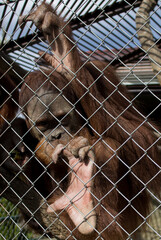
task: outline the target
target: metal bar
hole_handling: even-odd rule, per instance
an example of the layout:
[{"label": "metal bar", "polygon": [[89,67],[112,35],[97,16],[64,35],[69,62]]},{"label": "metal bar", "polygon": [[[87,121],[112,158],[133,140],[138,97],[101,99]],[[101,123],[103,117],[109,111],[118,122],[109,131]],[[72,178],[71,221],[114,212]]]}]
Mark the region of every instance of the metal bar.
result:
[{"label": "metal bar", "polygon": [[32,39],[32,44],[37,43],[40,41],[38,38],[42,38],[43,37],[41,33],[39,32],[38,32],[36,37],[34,39],[35,34],[33,34],[17,39],[16,42],[18,44],[15,44],[15,41],[11,41],[3,47],[2,46],[1,50],[9,52],[11,51],[15,51],[15,50],[19,49],[19,46],[23,47],[24,46],[30,42]]},{"label": "metal bar", "polygon": [[[134,62],[138,60],[138,58],[143,57],[141,56],[145,55],[145,54],[144,50],[143,52],[141,48],[137,48],[137,49],[132,50],[130,53],[125,55],[121,57],[119,57],[119,59],[114,60],[113,64],[117,67],[118,67],[123,64],[120,63],[122,62],[126,63],[130,62]],[[157,44],[157,45],[160,49],[161,45],[161,39],[160,39]],[[118,60],[120,59],[121,61]]]},{"label": "metal bar", "polygon": [[[10,1],[0,3],[0,6],[4,5],[2,6],[7,5],[11,3],[15,3],[17,1],[15,0],[8,0]],[[24,0],[20,0],[18,1],[22,1]]]},{"label": "metal bar", "polygon": [[[122,39],[118,36],[120,35],[115,36],[117,35],[112,32],[112,35],[116,37],[116,38],[120,40],[117,42],[115,42],[112,38],[108,36],[108,40],[109,39],[114,42],[119,46],[122,48],[121,43],[120,45],[121,42],[125,44],[128,42],[126,42]],[[107,35],[103,33],[100,29],[96,29],[96,27],[92,26],[93,27],[102,34]],[[114,26],[106,20],[105,21],[105,22],[114,28]],[[99,25],[107,31],[107,29],[102,25],[104,24],[99,23]],[[117,31],[122,34],[120,30],[118,28]],[[105,42],[109,44],[106,40]],[[126,50],[127,52],[129,51],[127,50]]]},{"label": "metal bar", "polygon": [[[25,0],[24,4],[20,12],[20,15],[22,15],[26,6],[28,1],[26,0]],[[18,22],[17,22],[13,30],[13,33],[15,31],[18,25]],[[22,29],[17,37],[18,39],[20,35],[21,35]]]},{"label": "metal bar", "polygon": [[[97,22],[106,19],[108,14],[108,17],[112,17],[119,14],[127,11],[132,7],[134,8],[139,6],[141,2],[141,0],[136,1],[132,0],[128,0],[129,4],[123,1],[119,2],[115,2],[117,3],[111,5],[104,8],[104,11],[103,11],[99,9],[93,12],[87,14],[71,21],[72,29],[76,29],[84,26],[83,22],[88,25],[89,24],[96,18],[95,22]],[[79,19],[81,19],[81,23],[80,21]],[[134,5],[129,5],[132,4]]]},{"label": "metal bar", "polygon": [[[81,15],[84,10],[84,8],[85,10],[91,1],[87,0],[86,1],[86,3],[84,3],[84,7],[83,5],[81,12],[80,10],[79,16]],[[81,18],[82,17],[80,17],[80,18]]]},{"label": "metal bar", "polygon": [[[65,9],[67,5],[70,1],[71,0],[67,0],[67,1],[64,5],[60,12],[58,13],[61,15]],[[75,3],[74,1],[73,5]],[[69,13],[69,10],[68,11]]]},{"label": "metal bar", "polygon": [[14,6],[12,10],[12,13],[10,18],[5,29],[5,31],[1,41],[2,43],[2,45],[5,39],[6,35],[11,23],[14,16],[14,12],[16,11],[18,5],[18,1],[17,1]]},{"label": "metal bar", "polygon": [[[127,11],[132,7],[138,7],[141,2],[141,0],[136,1],[132,0],[128,0],[129,4],[125,3],[126,2],[116,3],[111,6],[109,6],[105,7],[104,12],[103,14],[101,9],[97,10],[91,13],[89,13],[76,19],[72,19],[71,22],[71,24],[72,30],[76,30],[80,28],[80,27],[84,27],[85,23],[87,25],[91,23],[96,18],[95,22],[100,22],[98,21],[103,20],[108,17],[107,16],[106,13],[107,15],[111,17],[120,13]],[[24,43],[28,42],[33,38],[34,34],[31,34],[24,37],[20,38],[16,40],[19,46],[24,45]],[[4,46],[3,50],[6,51],[8,47],[10,50],[11,48],[15,49],[19,49],[18,48],[15,43],[16,42],[10,41]],[[38,32],[39,37],[43,37],[42,33]],[[133,3],[134,4],[133,6],[129,5]],[[98,15],[101,14],[100,16]],[[105,12],[106,14],[104,14]]]},{"label": "metal bar", "polygon": [[[20,12],[20,17],[22,15],[26,6],[28,1],[26,0],[23,6],[23,7]],[[22,32],[23,32],[23,29],[21,29],[21,30],[17,37],[18,39],[20,37]],[[16,28],[18,26],[18,22],[17,21]]]},{"label": "metal bar", "polygon": [[[33,25],[34,27],[34,24],[32,23],[26,34],[26,36],[27,34],[28,36],[31,29]],[[34,8],[38,1],[39,1],[41,0],[37,0],[34,2],[33,3],[31,10]],[[22,31],[21,32],[22,34]]]}]

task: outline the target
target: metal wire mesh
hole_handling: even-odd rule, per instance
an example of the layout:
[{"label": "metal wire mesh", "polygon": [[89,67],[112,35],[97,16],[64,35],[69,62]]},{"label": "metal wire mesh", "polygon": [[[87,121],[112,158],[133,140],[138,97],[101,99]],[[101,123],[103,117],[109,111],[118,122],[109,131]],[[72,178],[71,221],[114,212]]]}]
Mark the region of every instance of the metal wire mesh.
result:
[{"label": "metal wire mesh", "polygon": [[[1,29],[0,34],[0,95],[1,105],[0,112],[1,154],[0,169],[1,178],[0,189],[1,197],[0,220],[0,239],[10,240],[39,239],[133,239],[140,240],[161,239],[160,204],[160,198],[151,190],[150,183],[154,189],[155,180],[161,171],[159,159],[155,160],[149,152],[153,149],[157,149],[160,157],[160,84],[158,80],[160,69],[156,72],[151,69],[150,61],[157,63],[144,49],[138,38],[135,22],[136,13],[142,1],[123,0],[119,1],[112,0],[106,1],[97,0],[85,1],[66,0],[62,1],[44,1],[52,6],[63,19],[58,23],[61,27],[56,37],[50,36],[56,23],[49,25],[50,32],[45,32],[42,27],[35,27],[36,22],[25,22],[31,10],[36,9],[41,5],[43,1],[4,1],[0,2]],[[155,1],[155,7],[150,13],[146,23],[150,20],[150,31],[152,31],[154,46],[160,47],[160,31],[161,5],[160,1]],[[106,73],[111,65],[115,66],[116,72],[121,80],[113,83],[114,74],[110,78]],[[55,46],[63,34],[70,48],[61,46],[56,53]],[[141,163],[146,160],[147,164],[143,164],[148,177],[145,183],[144,176],[138,175],[137,171],[143,172]],[[145,205],[150,201],[149,212],[140,211],[139,205]],[[105,226],[101,227],[101,220],[97,221],[103,212],[107,218]],[[119,132],[112,145],[109,139],[114,138],[113,133],[115,127]],[[71,142],[78,137],[82,145],[75,150],[72,145],[77,146],[77,141]],[[73,39],[69,36],[67,30],[69,22],[73,33]],[[90,61],[97,61],[107,62],[100,69],[95,62]],[[99,153],[102,157],[100,161],[94,160],[101,148],[104,152]],[[114,168],[118,174],[111,172],[110,164],[114,162]],[[132,153],[134,160],[129,163],[127,155]],[[26,14],[25,20],[18,23],[19,17]],[[125,123],[121,120],[128,112],[130,113]],[[150,135],[144,136],[144,126],[148,129]],[[79,205],[79,201],[85,201],[83,211]],[[115,109],[108,108],[107,102],[114,104]],[[118,199],[127,203],[119,207]],[[86,206],[89,201],[83,200],[84,195],[89,200],[91,207]],[[109,208],[104,203],[113,199]],[[76,63],[78,53],[80,57],[80,64]],[[121,98],[123,103],[120,108],[118,102]],[[121,186],[127,178],[127,186]],[[130,114],[137,119],[135,124]],[[42,18],[36,26],[42,25]],[[44,60],[44,55],[46,59],[52,56],[48,62]],[[95,192],[99,185],[102,190]],[[127,127],[131,120],[131,130]],[[104,122],[108,115],[109,123]],[[108,92],[108,85],[113,89]],[[142,142],[147,139],[147,146]],[[138,138],[134,135],[141,132]],[[70,209],[75,215],[73,219]],[[89,61],[92,66],[88,69]],[[86,81],[81,80],[84,75]],[[105,158],[105,154],[108,148],[108,153]],[[100,124],[95,124],[94,119]],[[119,173],[119,168],[124,170]],[[76,58],[71,60],[70,56]],[[129,213],[129,222],[127,218]]]}]

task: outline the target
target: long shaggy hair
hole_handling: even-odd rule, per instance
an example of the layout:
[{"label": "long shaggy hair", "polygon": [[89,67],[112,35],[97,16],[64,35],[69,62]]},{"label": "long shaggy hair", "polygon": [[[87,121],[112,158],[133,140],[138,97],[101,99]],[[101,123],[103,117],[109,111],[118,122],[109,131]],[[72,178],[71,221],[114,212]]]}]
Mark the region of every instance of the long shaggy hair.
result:
[{"label": "long shaggy hair", "polygon": [[[96,162],[93,192],[96,197],[93,201],[95,206],[97,206],[96,210],[98,217],[97,230],[103,232],[101,236],[105,239],[122,239],[126,234],[122,228],[129,232],[134,231],[147,215],[149,209],[150,197],[149,192],[153,192],[156,196],[160,196],[160,187],[161,179],[160,168],[161,162],[157,144],[157,138],[154,131],[158,128],[150,122],[138,111],[136,107],[130,99],[125,87],[121,85],[112,67],[106,67],[106,63],[96,61],[94,63],[97,68],[90,63],[86,64],[85,68],[91,74],[93,81],[87,81],[86,89],[80,83],[80,88],[75,89],[66,79],[56,72],[45,71],[44,73],[38,71],[30,73],[25,80],[20,93],[20,106],[24,107],[24,111],[27,112],[27,104],[41,87],[44,89],[48,89],[59,92],[67,98],[72,104],[76,104],[76,108],[80,110],[89,123],[85,125],[86,132],[88,130],[89,141],[95,150]],[[77,97],[81,91],[84,93],[81,99]],[[100,199],[100,205],[97,199]],[[120,229],[119,225],[123,226]]]}]

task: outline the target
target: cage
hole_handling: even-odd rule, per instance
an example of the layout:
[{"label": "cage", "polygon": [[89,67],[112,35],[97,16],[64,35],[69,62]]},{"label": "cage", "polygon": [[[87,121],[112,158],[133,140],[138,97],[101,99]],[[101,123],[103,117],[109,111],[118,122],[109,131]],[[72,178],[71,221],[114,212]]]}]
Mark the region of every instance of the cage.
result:
[{"label": "cage", "polygon": [[83,0],[57,0],[53,1],[31,0],[1,0],[0,5],[0,72],[1,76],[0,95],[1,103],[0,118],[1,134],[0,167],[1,177],[0,190],[1,194],[0,223],[0,239],[12,240],[39,239],[114,239],[140,239],[161,239],[161,224],[160,193],[159,186],[161,166],[160,161],[160,119],[161,103],[160,58],[161,38],[160,34],[161,2],[154,0]]}]

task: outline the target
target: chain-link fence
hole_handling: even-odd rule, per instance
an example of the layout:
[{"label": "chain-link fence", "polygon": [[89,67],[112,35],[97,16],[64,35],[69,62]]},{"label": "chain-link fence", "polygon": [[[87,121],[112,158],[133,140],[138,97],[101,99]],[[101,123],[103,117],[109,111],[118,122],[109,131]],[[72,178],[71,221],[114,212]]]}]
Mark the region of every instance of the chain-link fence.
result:
[{"label": "chain-link fence", "polygon": [[0,33],[0,104],[0,139],[1,143],[0,154],[0,240],[73,239],[85,240],[90,239],[118,240],[125,239],[144,240],[161,239],[161,154],[160,131],[161,93],[160,88],[161,56],[160,52],[161,44],[160,28],[161,12],[161,2],[154,0],[112,0],[104,1],[100,0],[84,1],[79,0],[31,1],[7,1],[1,0],[0,5],[1,28]]}]

